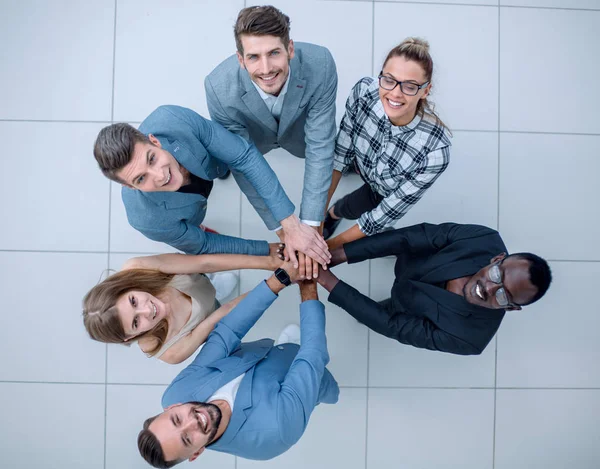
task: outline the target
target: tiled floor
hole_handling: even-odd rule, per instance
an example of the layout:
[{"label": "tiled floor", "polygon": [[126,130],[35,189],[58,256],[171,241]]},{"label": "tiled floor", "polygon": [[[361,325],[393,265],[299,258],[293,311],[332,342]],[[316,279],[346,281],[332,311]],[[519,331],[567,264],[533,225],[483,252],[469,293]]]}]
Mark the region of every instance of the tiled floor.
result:
[{"label": "tiled floor", "polygon": [[[343,311],[327,303],[331,369],[342,386],[340,403],[318,408],[301,442],[276,460],[260,463],[207,451],[194,466],[207,468],[480,469],[592,469],[600,467],[600,311],[592,293],[600,276],[600,217],[598,213],[600,158],[599,86],[600,0],[458,0],[435,1],[272,0],[292,18],[292,38],[326,45],[335,56],[339,74],[338,121],[350,88],[361,77],[378,73],[386,51],[409,34],[428,38],[436,66],[433,99],[455,136],[450,168],[401,224],[450,221],[481,223],[499,229],[511,251],[532,250],[550,259],[556,282],[544,301],[507,316],[496,338],[480,357],[459,357],[405,347],[366,330]],[[139,122],[159,104],[181,104],[207,115],[202,78],[234,49],[232,26],[239,9],[254,2],[239,0],[89,0],[4,0],[0,2],[0,135],[3,173],[0,242],[3,330],[0,346],[0,399],[5,407],[0,422],[0,466],[8,468],[146,468],[134,445],[143,418],[159,410],[161,392],[181,367],[146,359],[135,347],[106,346],[88,340],[80,320],[81,298],[108,267],[117,268],[133,254],[169,251],[169,247],[149,241],[128,226],[117,187],[100,176],[90,151],[98,129],[113,121]],[[231,178],[217,183],[209,205],[207,224],[228,234],[272,239]],[[359,265],[339,267],[340,277],[377,299],[385,297],[391,284],[392,259],[382,259]],[[277,335],[282,326],[297,319],[299,293],[287,290],[250,333],[249,339]],[[300,201],[303,163],[281,151],[266,155],[293,200]],[[242,272],[240,289],[245,292],[265,276],[263,272]],[[359,185],[353,177],[342,180],[341,193]]]}]

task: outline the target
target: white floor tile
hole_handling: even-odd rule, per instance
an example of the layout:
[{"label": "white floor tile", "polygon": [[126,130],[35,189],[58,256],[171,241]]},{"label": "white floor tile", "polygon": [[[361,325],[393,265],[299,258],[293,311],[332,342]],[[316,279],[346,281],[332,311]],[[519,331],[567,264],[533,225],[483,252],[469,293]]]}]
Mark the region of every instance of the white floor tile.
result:
[{"label": "white floor tile", "polygon": [[[497,130],[498,124],[498,9],[478,6],[375,2],[375,18],[374,73],[378,74],[389,51],[408,36],[424,37],[430,44],[430,50],[434,63],[433,89],[430,98],[437,106],[441,119],[452,129],[487,130]],[[398,30],[398,22],[403,22],[402,31]]]},{"label": "white floor tile", "polygon": [[526,307],[521,311],[509,312],[498,335],[498,386],[505,387],[600,387],[600,371],[597,365],[600,360],[600,345],[597,332],[600,328],[600,319],[597,308],[583,292],[593,292],[596,287],[596,280],[600,274],[600,263],[587,263],[553,262],[551,266],[554,278],[553,283],[545,297],[537,303]]},{"label": "white floor tile", "polygon": [[33,250],[69,250],[106,251],[108,241],[108,182],[101,174],[93,157],[92,150],[93,141],[101,126],[97,124],[73,123],[50,123],[0,122],[0,138],[3,143],[3,156],[7,173],[0,190],[0,197],[3,201],[2,208],[3,228],[0,232],[0,246],[4,249]]},{"label": "white floor tile", "polygon": [[284,454],[269,461],[253,461],[239,458],[237,462],[237,469],[303,469],[309,467],[313,469],[329,469],[335,467],[347,469],[364,469],[365,465],[366,393],[365,389],[340,389],[340,401],[334,405],[323,404],[316,407],[310,419],[307,429],[298,443]]},{"label": "white floor tile", "polygon": [[[495,370],[495,340],[492,341],[480,356],[462,356],[416,348],[370,331],[369,346],[369,386],[472,387],[493,387]],[[371,260],[371,298],[377,301],[389,298],[392,285],[395,277],[394,273],[395,257],[384,258]]]},{"label": "white floor tile", "polygon": [[[139,469],[151,467],[143,459],[139,453],[136,442],[137,436],[142,427],[144,421],[148,418],[161,412],[161,397],[166,387],[160,386],[135,386],[109,385],[107,399],[107,429],[106,452],[106,468],[117,469]],[[224,469],[235,469],[235,457],[212,451],[206,451],[201,456],[199,460],[193,464],[186,461],[177,467],[196,467],[200,466],[209,468],[216,467]]]},{"label": "white floor tile", "polygon": [[556,469],[574,468],[583,469],[596,469],[600,460],[600,431],[597,424],[600,413],[600,390],[498,390],[497,395],[495,469],[529,469],[533,468]]},{"label": "white floor tile", "polygon": [[480,132],[459,132],[454,132],[449,166],[418,203],[398,222],[397,226],[409,226],[425,222],[432,223],[454,222],[459,223],[481,224],[495,229],[497,225],[498,177],[498,138],[496,133]]},{"label": "white floor tile", "polygon": [[47,384],[27,383],[0,383],[0,398],[5,404],[0,429],[3,467],[14,469],[27,469],[34,468],[47,469],[60,467],[66,469],[78,469],[83,467],[91,469],[104,469],[104,413],[105,391],[104,385]]},{"label": "white floor tile", "polygon": [[395,469],[399,467],[426,469],[492,469],[493,451],[494,390],[408,389],[370,389],[368,397],[368,428],[367,469]]},{"label": "white floor tile", "polygon": [[[600,13],[585,11],[518,8],[500,8],[500,126],[501,130],[583,133],[600,133],[600,126],[594,110],[600,106],[600,91],[596,85],[596,78],[600,70],[599,61],[589,59],[598,55],[596,46],[600,41]],[[527,53],[522,49],[526,37]]]},{"label": "white floor tile", "polygon": [[600,10],[600,3],[596,0],[499,0],[501,6],[519,6],[530,7],[553,8],[580,9],[591,9]]},{"label": "white floor tile", "polygon": [[[115,5],[114,0],[100,0],[96,2],[75,2],[64,0],[46,2],[35,0],[3,3],[3,13],[0,17],[0,41],[3,45],[0,73],[0,119],[59,120],[95,120],[108,121],[111,117],[111,94],[113,63],[113,40]],[[65,143],[72,139],[67,137],[58,148],[65,149]]]},{"label": "white floor tile", "polygon": [[90,339],[84,328],[81,313],[83,296],[96,282],[107,265],[107,254],[84,254],[0,252],[0,277],[3,288],[4,330],[12,332],[3,334],[3,339],[0,343],[0,355],[6,357],[0,370],[0,380],[21,381],[104,382],[105,372],[105,346]]},{"label": "white floor tile", "polygon": [[500,217],[499,222],[500,232],[510,252],[529,251],[550,259],[573,260],[600,260],[600,250],[597,241],[600,237],[600,222],[596,201],[600,199],[600,189],[596,181],[596,175],[600,170],[600,160],[597,156],[600,150],[600,136],[514,134],[501,134],[500,145]]},{"label": "white floor tile", "polygon": [[180,0],[165,3],[159,0],[120,0],[118,4],[117,21],[115,71],[115,120],[140,122],[157,107],[164,104],[178,104],[193,109],[208,118],[203,80],[220,62],[235,52],[235,43],[232,31],[238,12],[245,3],[241,0],[228,0],[215,3],[209,0],[193,1]]},{"label": "white floor tile", "polygon": [[[328,368],[341,386],[366,386],[367,352],[367,329],[342,310],[327,301],[328,293],[319,287],[319,299],[325,306],[327,323],[326,328],[330,358]],[[246,336],[245,340],[250,341],[268,337],[276,339],[284,327],[291,323],[299,324],[299,315],[300,295],[298,286],[292,285],[279,294],[278,298]],[[367,291],[368,285],[368,276],[362,271],[361,267],[344,265],[335,268],[335,274],[362,291]],[[262,279],[271,275],[267,272],[252,271],[241,271],[241,279],[240,292],[247,292],[254,288]]]},{"label": "white floor tile", "polygon": [[[336,103],[337,119],[338,124],[344,113],[346,100],[352,88],[361,78],[372,75],[371,51],[372,46],[373,10],[371,2],[324,1],[318,0],[305,0],[301,2],[293,0],[276,0],[269,3],[290,17],[291,21],[290,38],[295,41],[311,43],[327,47],[334,57],[338,75],[338,91]],[[260,5],[265,3],[260,1],[247,1],[245,6]],[[332,21],[332,18],[338,18],[343,10],[343,21]]]}]

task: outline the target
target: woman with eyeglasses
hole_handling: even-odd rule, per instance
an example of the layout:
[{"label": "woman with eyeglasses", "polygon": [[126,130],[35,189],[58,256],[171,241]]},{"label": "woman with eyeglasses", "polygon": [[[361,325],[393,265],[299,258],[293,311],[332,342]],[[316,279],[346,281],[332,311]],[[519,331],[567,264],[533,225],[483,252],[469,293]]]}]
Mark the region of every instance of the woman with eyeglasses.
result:
[{"label": "woman with eyeglasses", "polygon": [[330,238],[342,219],[359,220],[356,225],[327,242],[331,250],[351,241],[378,233],[395,225],[422,196],[446,168],[449,162],[451,133],[435,112],[427,98],[431,90],[433,63],[427,42],[418,38],[408,38],[389,52],[377,79],[370,77],[361,79],[354,87],[346,103],[346,109],[336,141],[333,176],[328,195],[330,201],[343,174],[351,170],[358,172],[364,182],[363,186],[338,200],[329,208],[325,219],[323,233],[325,239]]},{"label": "woman with eyeglasses", "polygon": [[[215,287],[219,287],[218,278],[209,279],[205,274],[240,269],[254,269],[275,270],[282,264],[284,244],[269,244],[270,256],[258,256],[234,254],[206,254],[202,255],[166,254],[134,258],[127,261],[122,270],[106,278],[87,293],[83,301],[83,320],[85,328],[92,339],[105,343],[118,343],[127,345],[136,342],[145,354],[171,364],[179,363],[187,359],[203,344],[218,322],[236,306],[245,294],[221,306],[217,299]],[[229,272],[223,272],[220,276],[226,276]]]}]

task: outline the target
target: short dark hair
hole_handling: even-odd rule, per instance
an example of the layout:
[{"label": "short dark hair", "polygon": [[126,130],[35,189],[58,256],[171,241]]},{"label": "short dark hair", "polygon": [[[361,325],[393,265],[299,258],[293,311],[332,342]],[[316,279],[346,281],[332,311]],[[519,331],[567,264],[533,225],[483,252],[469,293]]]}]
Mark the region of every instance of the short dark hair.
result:
[{"label": "short dark hair", "polygon": [[268,35],[278,37],[282,40],[285,48],[287,51],[290,40],[289,36],[290,24],[290,18],[275,7],[271,6],[253,6],[241,10],[238,15],[234,28],[234,35],[237,49],[240,54],[243,54],[243,47],[241,41],[241,36],[245,34],[249,35],[264,36]]},{"label": "short dark hair", "polygon": [[530,301],[520,306],[525,306],[531,304],[539,300],[547,291],[552,281],[552,275],[551,270],[546,260],[534,254],[527,252],[521,252],[512,254],[506,257],[515,257],[526,260],[530,263],[529,271],[530,281],[537,289],[537,293]]},{"label": "short dark hair", "polygon": [[162,448],[159,441],[153,433],[148,429],[149,425],[159,416],[157,415],[147,419],[143,424],[143,428],[138,435],[138,440],[137,438],[139,452],[146,462],[155,468],[164,469],[170,468],[183,461],[183,460],[166,461],[164,455]]},{"label": "short dark hair", "polygon": [[98,135],[94,145],[94,156],[103,174],[111,180],[120,183],[124,182],[115,174],[130,162],[133,154],[136,143],[146,143],[150,142],[149,138],[144,134],[132,126],[126,123],[116,123],[103,128]]}]

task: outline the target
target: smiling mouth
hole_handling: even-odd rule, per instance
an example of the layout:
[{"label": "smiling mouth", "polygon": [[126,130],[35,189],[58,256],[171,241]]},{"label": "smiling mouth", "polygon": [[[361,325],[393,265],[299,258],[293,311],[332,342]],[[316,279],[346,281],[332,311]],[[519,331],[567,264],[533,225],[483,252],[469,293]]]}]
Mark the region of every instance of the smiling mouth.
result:
[{"label": "smiling mouth", "polygon": [[279,73],[274,73],[274,74],[263,76],[258,77],[264,82],[268,84],[274,82],[275,78],[277,77]]},{"label": "smiling mouth", "polygon": [[200,410],[196,410],[196,414],[199,426],[199,429],[205,433],[207,433],[208,427],[208,419],[206,415],[201,411]]},{"label": "smiling mouth", "polygon": [[403,106],[405,104],[398,102],[394,101],[388,98],[387,99],[388,103],[392,108],[397,109]]},{"label": "smiling mouth", "polygon": [[153,315],[152,319],[154,320],[157,314],[157,309],[155,304],[151,302],[151,303],[153,310]]},{"label": "smiling mouth", "polygon": [[165,186],[170,183],[171,177],[171,172],[169,168],[168,173],[167,179],[166,182],[161,186]]},{"label": "smiling mouth", "polygon": [[478,296],[482,301],[486,301],[485,300],[483,293],[482,288],[478,282],[475,287],[475,292],[477,297]]}]

